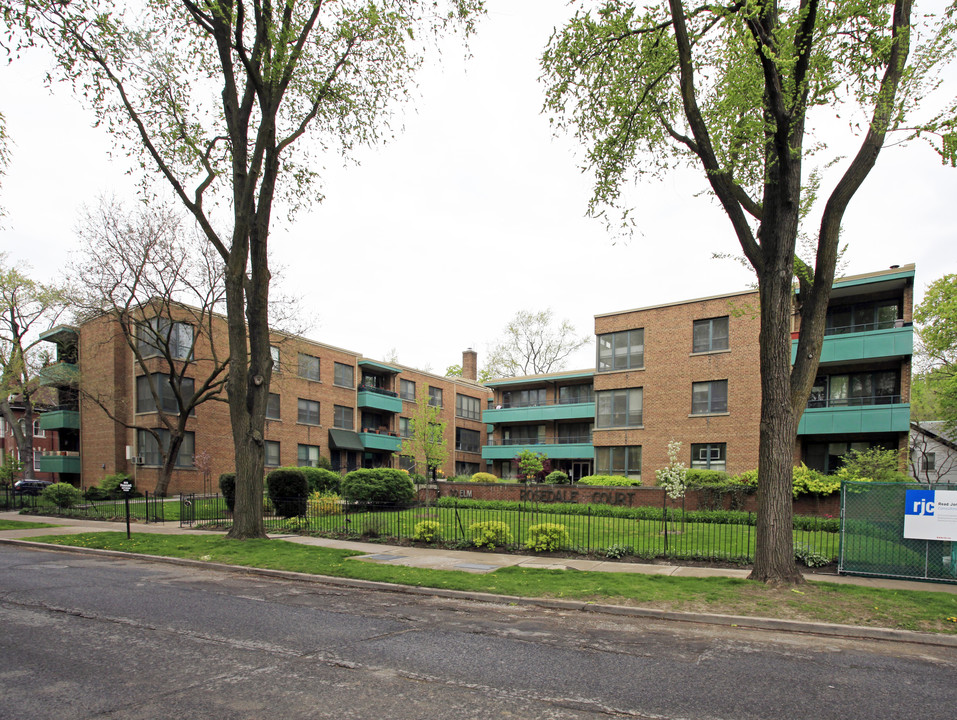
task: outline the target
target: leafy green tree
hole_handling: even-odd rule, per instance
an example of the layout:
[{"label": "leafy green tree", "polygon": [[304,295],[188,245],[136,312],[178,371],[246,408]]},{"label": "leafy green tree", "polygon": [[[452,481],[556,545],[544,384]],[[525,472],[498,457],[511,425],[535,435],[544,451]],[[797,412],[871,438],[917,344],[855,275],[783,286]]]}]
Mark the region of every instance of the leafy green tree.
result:
[{"label": "leafy green tree", "polygon": [[534,481],[544,474],[546,470],[547,454],[543,453],[537,453],[526,448],[519,452],[512,461],[518,470],[519,479],[524,482]]},{"label": "leafy green tree", "polygon": [[957,433],[957,274],[948,274],[932,282],[928,287],[923,300],[915,309],[914,314],[919,342],[918,349],[918,361],[922,368],[914,387],[918,403],[915,419],[944,421],[944,431],[952,435]]},{"label": "leafy green tree", "polygon": [[[628,198],[620,190],[633,173],[661,177],[680,165],[699,169],[726,215],[749,263],[757,274],[760,303],[760,370],[762,389],[759,452],[758,514],[753,579],[777,583],[802,583],[793,554],[791,480],[796,429],[817,372],[828,304],[838,258],[840,227],[848,205],[876,162],[888,132],[902,128],[905,116],[935,87],[935,70],[954,56],[953,15],[945,13],[936,25],[920,24],[927,33],[926,43],[916,43],[911,0],[839,0],[835,2],[758,0],[720,4],[697,4],[670,0],[643,8],[623,0],[596,0],[553,35],[542,59],[547,92],[546,107],[559,130],[571,130],[586,147],[586,164],[595,176],[590,212],[612,218],[618,210],[629,220]],[[811,263],[796,259],[797,241],[809,208],[818,196],[821,177],[810,163],[825,159],[826,143],[813,135],[818,120],[828,121],[847,110],[860,144],[824,201],[817,230],[806,233],[814,250]],[[936,138],[943,155],[954,136],[954,117],[943,114],[920,125],[924,137]],[[791,322],[795,307],[802,323],[795,364],[791,366]],[[799,289],[796,306],[793,282],[796,275]]]},{"label": "leafy green tree", "polygon": [[400,455],[413,458],[416,469],[428,478],[447,461],[449,454],[445,437],[446,422],[440,419],[441,408],[431,403],[428,384],[420,383],[417,394],[415,409],[409,419],[409,436],[402,440]]},{"label": "leafy green tree", "polygon": [[119,2],[112,0],[12,0],[4,3],[5,21],[24,32],[23,41],[46,45],[55,55],[57,71],[82,95],[113,134],[118,145],[135,156],[143,170],[157,174],[189,212],[226,265],[225,280],[230,369],[227,386],[236,466],[236,506],[229,538],[266,538],[262,510],[265,414],[272,368],[268,312],[270,281],[268,246],[274,203],[281,203],[291,212],[315,198],[316,164],[308,153],[378,142],[389,132],[388,111],[394,100],[407,98],[414,74],[436,36],[462,27],[468,33],[482,9],[481,0],[385,0],[289,0],[280,4],[234,0]]}]

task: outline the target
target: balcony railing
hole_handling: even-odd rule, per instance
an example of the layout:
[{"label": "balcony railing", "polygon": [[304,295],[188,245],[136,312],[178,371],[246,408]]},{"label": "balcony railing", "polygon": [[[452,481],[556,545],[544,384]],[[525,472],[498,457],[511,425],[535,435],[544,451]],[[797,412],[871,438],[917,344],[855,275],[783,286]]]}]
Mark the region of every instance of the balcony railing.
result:
[{"label": "balcony railing", "polygon": [[892,329],[896,327],[903,327],[911,324],[899,319],[895,320],[878,321],[867,323],[855,323],[851,325],[826,327],[824,335],[827,336]]},{"label": "balcony railing", "polygon": [[878,395],[880,396],[845,398],[835,398],[813,399],[809,400],[807,407],[812,408],[860,407],[882,405],[900,404],[902,401],[901,395]]},{"label": "balcony railing", "polygon": [[395,392],[387,390],[370,385],[362,384],[358,386],[358,391],[366,391],[376,393],[384,396],[396,398],[400,396]]},{"label": "balcony railing", "polygon": [[477,444],[463,443],[456,443],[454,448],[458,451],[463,452],[474,453],[478,454],[481,450],[481,446]]},{"label": "balcony railing", "polygon": [[579,444],[592,442],[592,436],[590,435],[564,436],[550,436],[530,438],[488,438],[487,445],[492,446],[509,446],[532,445]]}]

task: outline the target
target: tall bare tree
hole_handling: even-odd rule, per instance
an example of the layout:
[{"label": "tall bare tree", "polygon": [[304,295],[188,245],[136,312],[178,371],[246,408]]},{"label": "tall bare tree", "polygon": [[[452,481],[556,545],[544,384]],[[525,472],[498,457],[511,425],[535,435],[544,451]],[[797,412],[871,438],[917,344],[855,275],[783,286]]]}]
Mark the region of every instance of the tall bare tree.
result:
[{"label": "tall bare tree", "polygon": [[590,342],[590,337],[577,335],[575,327],[566,319],[557,324],[552,309],[540,311],[520,310],[509,322],[497,344],[490,348],[485,366],[482,372],[483,378],[509,377],[558,371],[564,368],[570,356]]},{"label": "tall bare tree", "polygon": [[166,495],[174,469],[190,458],[180,457],[190,418],[198,406],[210,400],[225,400],[223,392],[228,376],[229,357],[221,330],[222,317],[216,314],[222,307],[225,294],[222,259],[177,213],[164,206],[143,206],[131,212],[115,202],[102,201],[95,210],[87,210],[76,231],[83,244],[82,257],[70,267],[76,283],[70,295],[77,314],[84,319],[105,318],[131,351],[137,368],[135,401],[152,412],[160,427],[137,425],[134,413],[116,411],[113,386],[103,386],[103,378],[81,377],[81,392],[96,403],[113,421],[137,430],[140,445],[150,446],[161,462],[154,493]]},{"label": "tall bare tree", "polygon": [[[7,21],[24,30],[27,40],[44,44],[54,52],[57,68],[87,100],[123,147],[163,178],[225,262],[230,358],[228,393],[237,476],[234,521],[228,536],[235,538],[266,538],[262,514],[265,414],[272,368],[268,312],[270,277],[267,253],[274,203],[283,202],[292,210],[315,199],[316,156],[334,147],[344,151],[384,139],[389,132],[389,108],[409,94],[411,80],[437,35],[461,28],[469,32],[482,8],[481,0],[291,0],[281,3],[235,0],[161,0],[121,3],[110,0],[8,0]],[[217,198],[230,213],[225,232],[218,231],[213,215]]]}]

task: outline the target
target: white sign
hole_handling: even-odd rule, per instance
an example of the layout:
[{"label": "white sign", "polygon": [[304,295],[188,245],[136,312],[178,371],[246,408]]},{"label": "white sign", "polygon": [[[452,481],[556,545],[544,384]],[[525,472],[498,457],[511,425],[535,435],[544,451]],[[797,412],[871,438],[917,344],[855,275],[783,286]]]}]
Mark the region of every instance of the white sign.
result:
[{"label": "white sign", "polygon": [[132,488],[133,487],[131,483],[127,481],[123,481],[125,482],[120,483],[119,488],[124,492],[129,492]]},{"label": "white sign", "polygon": [[957,491],[907,489],[905,495],[904,537],[910,539],[957,541]]}]

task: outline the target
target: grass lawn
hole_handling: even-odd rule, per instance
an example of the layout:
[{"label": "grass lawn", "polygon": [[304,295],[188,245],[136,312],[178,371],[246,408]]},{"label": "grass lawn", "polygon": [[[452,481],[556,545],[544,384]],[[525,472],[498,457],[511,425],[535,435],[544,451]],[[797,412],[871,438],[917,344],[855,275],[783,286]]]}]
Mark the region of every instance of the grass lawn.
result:
[{"label": "grass lawn", "polygon": [[43,528],[56,527],[56,525],[48,523],[17,521],[0,519],[0,531],[7,530],[14,530],[38,528]]},{"label": "grass lawn", "polygon": [[217,536],[140,534],[127,541],[125,533],[108,532],[69,536],[32,538],[40,542],[98,548],[323,575],[380,581],[416,586],[534,597],[561,598],[682,611],[745,615],[957,634],[957,595],[932,591],[900,591],[811,582],[797,589],[775,589],[747,580],[723,578],[682,578],[609,572],[587,572],[509,567],[484,575],[448,570],[432,570],[359,562],[347,559],[356,552],[288,543],[278,540],[236,541]]}]

